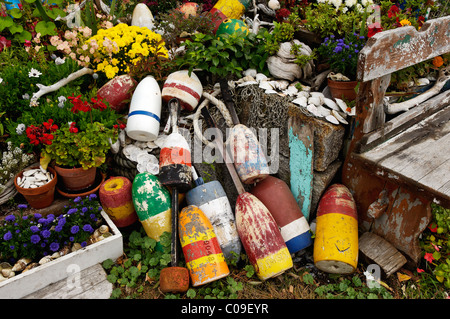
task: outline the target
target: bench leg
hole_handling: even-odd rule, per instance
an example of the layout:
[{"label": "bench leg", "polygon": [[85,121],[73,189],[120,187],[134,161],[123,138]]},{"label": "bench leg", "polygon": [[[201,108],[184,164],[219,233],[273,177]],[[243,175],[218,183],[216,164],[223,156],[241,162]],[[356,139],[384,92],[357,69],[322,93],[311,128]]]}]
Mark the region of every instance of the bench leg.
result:
[{"label": "bench leg", "polygon": [[426,228],[431,221],[431,201],[420,196],[415,192],[401,185],[395,184],[391,181],[387,181],[361,167],[358,167],[358,164],[348,160],[343,168],[343,184],[349,188],[353,195],[357,206],[360,232],[370,231],[382,237],[407,256],[410,261],[411,266],[417,265],[420,260],[421,254],[421,250],[419,244],[419,236]]}]

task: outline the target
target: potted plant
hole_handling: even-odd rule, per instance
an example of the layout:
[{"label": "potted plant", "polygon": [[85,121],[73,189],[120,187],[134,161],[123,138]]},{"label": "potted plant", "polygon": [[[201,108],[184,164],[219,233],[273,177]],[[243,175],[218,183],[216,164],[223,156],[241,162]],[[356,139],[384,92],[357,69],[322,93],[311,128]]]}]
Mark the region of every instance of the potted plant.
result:
[{"label": "potted plant", "polygon": [[105,162],[107,153],[110,148],[109,139],[115,140],[117,136],[117,130],[114,128],[108,128],[104,124],[97,122],[87,124],[85,130],[81,131],[77,128],[75,121],[56,130],[52,143],[46,147],[42,154],[41,161],[45,161],[54,160],[56,172],[61,178],[66,189],[72,191],[79,191],[88,188],[94,183],[96,175],[96,168]]},{"label": "potted plant", "polygon": [[366,37],[353,32],[339,38],[333,35],[326,37],[317,50],[319,55],[326,60],[333,72],[334,78],[328,78],[328,84],[331,94],[335,98],[343,98],[349,101],[353,101],[356,97],[356,93],[355,89],[358,83],[356,79],[357,67],[359,53],[366,43]]}]

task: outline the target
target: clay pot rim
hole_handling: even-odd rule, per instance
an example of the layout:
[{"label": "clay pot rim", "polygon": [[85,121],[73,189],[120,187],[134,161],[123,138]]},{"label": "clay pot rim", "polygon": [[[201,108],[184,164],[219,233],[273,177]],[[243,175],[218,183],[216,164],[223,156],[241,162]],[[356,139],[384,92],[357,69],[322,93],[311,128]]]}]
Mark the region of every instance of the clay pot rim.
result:
[{"label": "clay pot rim", "polygon": [[40,166],[32,166],[19,172],[14,178],[14,184],[16,188],[21,194],[26,195],[33,195],[37,193],[38,191],[42,191],[45,188],[51,189],[51,188],[56,186],[57,180],[57,174],[55,170],[51,167],[46,168],[53,174],[53,179],[51,180],[47,183],[39,187],[35,188],[26,188],[20,187],[17,183],[17,178],[23,176],[23,173],[25,170],[34,169],[40,168]]}]

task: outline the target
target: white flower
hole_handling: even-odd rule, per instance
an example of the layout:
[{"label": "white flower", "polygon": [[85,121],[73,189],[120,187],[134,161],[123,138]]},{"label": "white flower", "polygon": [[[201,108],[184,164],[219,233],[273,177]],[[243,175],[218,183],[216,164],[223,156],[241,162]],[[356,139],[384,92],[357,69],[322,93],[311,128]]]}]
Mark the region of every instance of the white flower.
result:
[{"label": "white flower", "polygon": [[28,75],[30,77],[34,77],[38,78],[42,73],[37,70],[33,68],[32,67]]},{"label": "white flower", "polygon": [[0,78],[0,84],[4,81],[2,80],[4,79]]},{"label": "white flower", "polygon": [[21,123],[16,127],[16,132],[19,136],[20,135],[24,132],[26,128],[25,124]]},{"label": "white flower", "polygon": [[364,7],[368,7],[370,5],[374,4],[373,0],[362,0],[361,2]]},{"label": "white flower", "polygon": [[65,96],[59,96],[58,99],[58,107],[63,108],[64,106],[64,104],[67,99]]},{"label": "white flower", "polygon": [[64,64],[65,62],[65,58],[63,58],[57,57],[55,60],[55,64],[58,65]]},{"label": "white flower", "polygon": [[22,94],[22,98],[25,100],[31,99],[30,98],[30,97],[28,93],[27,93],[23,95]]},{"label": "white flower", "polygon": [[342,0],[331,0],[331,2],[335,7],[337,10],[342,4]]},{"label": "white flower", "polygon": [[357,0],[345,0],[345,5],[350,8],[353,6],[357,3]]}]

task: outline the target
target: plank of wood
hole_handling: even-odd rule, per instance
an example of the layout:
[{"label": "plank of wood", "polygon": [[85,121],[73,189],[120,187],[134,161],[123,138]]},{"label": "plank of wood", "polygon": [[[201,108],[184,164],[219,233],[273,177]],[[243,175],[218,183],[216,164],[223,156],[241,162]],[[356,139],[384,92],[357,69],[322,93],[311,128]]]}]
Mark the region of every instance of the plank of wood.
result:
[{"label": "plank of wood", "polygon": [[356,151],[362,153],[370,150],[391,138],[435,113],[450,104],[450,89],[440,94],[413,108],[406,112],[400,114],[391,120],[387,122],[380,128],[363,136]]},{"label": "plank of wood", "polygon": [[375,234],[370,232],[365,232],[359,239],[359,248],[362,254],[372,261],[376,263],[381,267],[388,277],[402,267],[407,261],[406,257],[401,254],[394,246],[387,241],[381,237]]},{"label": "plank of wood", "polygon": [[393,29],[378,33],[369,39],[359,55],[358,72],[357,76],[359,81],[364,82],[383,76],[432,58],[450,51],[450,16],[445,16],[440,18],[429,20],[417,31],[415,27],[409,26]]},{"label": "plank of wood", "polygon": [[304,217],[308,220],[310,215],[313,189],[314,151],[314,128],[308,123],[304,123],[299,118],[290,116],[288,122],[288,130],[290,154],[290,184],[291,190],[301,210]]},{"label": "plank of wood", "polygon": [[112,284],[106,280],[106,273],[100,263],[79,272],[72,273],[66,278],[41,289],[31,294],[24,297],[24,299],[107,299],[110,297],[112,290]]},{"label": "plank of wood", "polygon": [[402,180],[414,183],[418,186],[437,193],[442,196],[450,199],[450,191],[441,192],[447,188],[442,188],[448,181],[448,167],[445,163],[450,160],[450,107],[446,107],[434,115],[411,127],[407,130],[388,141],[363,154],[356,154],[363,160],[371,163],[382,170],[387,170],[401,177]]}]

